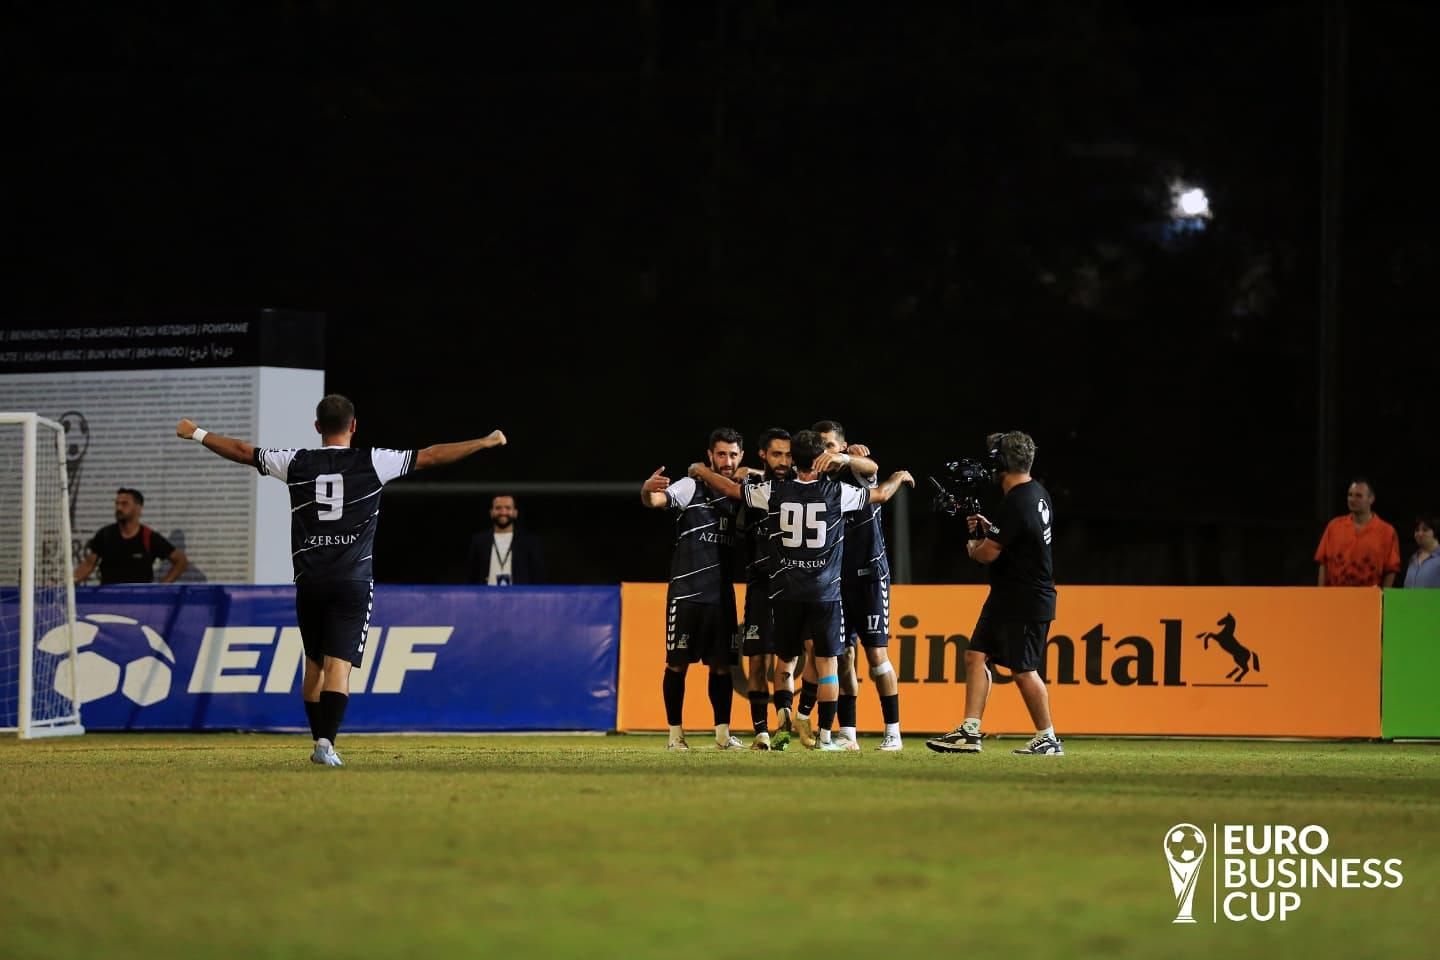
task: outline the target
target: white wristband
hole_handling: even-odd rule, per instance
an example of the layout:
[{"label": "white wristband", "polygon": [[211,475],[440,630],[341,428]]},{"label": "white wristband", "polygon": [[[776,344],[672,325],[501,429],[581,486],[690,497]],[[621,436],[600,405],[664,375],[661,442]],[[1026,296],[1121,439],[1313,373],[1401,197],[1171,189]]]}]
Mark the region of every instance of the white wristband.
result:
[{"label": "white wristband", "polygon": [[200,427],[196,427],[191,438],[194,441],[203,445],[204,438],[208,435],[208,431]]},{"label": "white wristband", "polygon": [[852,459],[851,455],[847,453],[842,453],[840,454],[844,459],[841,465],[849,465]]}]

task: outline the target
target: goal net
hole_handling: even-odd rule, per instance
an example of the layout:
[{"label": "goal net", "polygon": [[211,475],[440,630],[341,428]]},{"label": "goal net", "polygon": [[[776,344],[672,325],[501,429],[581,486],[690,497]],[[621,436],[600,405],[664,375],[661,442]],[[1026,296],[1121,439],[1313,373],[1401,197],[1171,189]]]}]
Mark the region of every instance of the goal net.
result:
[{"label": "goal net", "polygon": [[22,738],[82,733],[76,687],[75,615],[65,433],[60,424],[32,413],[0,413],[0,730],[17,732]]}]

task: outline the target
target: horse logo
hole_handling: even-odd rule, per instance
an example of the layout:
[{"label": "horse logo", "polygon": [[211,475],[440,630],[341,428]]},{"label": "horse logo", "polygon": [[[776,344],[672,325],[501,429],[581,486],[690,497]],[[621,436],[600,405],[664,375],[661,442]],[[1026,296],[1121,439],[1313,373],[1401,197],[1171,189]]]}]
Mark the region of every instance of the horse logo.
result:
[{"label": "horse logo", "polygon": [[1219,632],[1204,632],[1197,634],[1197,638],[1203,638],[1205,650],[1212,639],[1228,654],[1234,659],[1236,665],[1226,676],[1238,684],[1252,668],[1256,671],[1261,670],[1258,655],[1240,643],[1235,634],[1236,621],[1233,615],[1229,612],[1216,623],[1222,628]]}]

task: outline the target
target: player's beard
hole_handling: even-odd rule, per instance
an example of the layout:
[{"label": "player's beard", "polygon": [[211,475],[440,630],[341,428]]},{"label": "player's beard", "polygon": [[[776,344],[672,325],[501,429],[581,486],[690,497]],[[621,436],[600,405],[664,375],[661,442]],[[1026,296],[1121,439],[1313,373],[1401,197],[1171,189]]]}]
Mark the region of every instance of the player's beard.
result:
[{"label": "player's beard", "polygon": [[513,518],[506,516],[502,516],[494,519],[494,526],[498,529],[503,531],[509,529],[513,524]]}]

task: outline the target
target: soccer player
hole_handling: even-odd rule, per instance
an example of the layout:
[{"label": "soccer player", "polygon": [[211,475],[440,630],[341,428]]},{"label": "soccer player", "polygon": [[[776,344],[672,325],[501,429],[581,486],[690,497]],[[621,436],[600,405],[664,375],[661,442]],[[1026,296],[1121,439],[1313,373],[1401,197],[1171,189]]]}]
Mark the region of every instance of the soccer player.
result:
[{"label": "soccer player", "polygon": [[[773,667],[774,651],[771,618],[772,593],[778,593],[778,560],[773,547],[767,511],[744,508],[737,511],[737,532],[743,542],[747,590],[741,632],[742,654],[747,660],[747,691],[754,734],[751,750],[766,751],[773,747],[768,729],[769,677]],[[787,479],[792,469],[790,432],[777,428],[770,428],[761,434],[757,445],[764,470],[758,475],[750,472],[745,482],[761,482]],[[788,740],[789,721],[793,699],[793,677],[787,672],[776,672],[774,702],[779,720],[776,747],[782,749]]]},{"label": "soccer player", "polygon": [[[729,728],[734,685],[730,668],[737,663],[735,602],[733,584],[736,553],[734,531],[736,504],[706,484],[687,476],[671,483],[660,467],[642,484],[641,501],[646,507],[671,510],[676,516],[676,532],[667,597],[666,662],[662,690],[669,728],[668,751],[689,750],[682,725],[686,673],[691,663],[703,662],[709,667],[708,692],[712,707],[717,748],[723,750],[744,748]],[[720,427],[711,432],[705,453],[715,476],[730,484],[743,456],[743,437],[732,428]]]},{"label": "soccer player", "polygon": [[[890,592],[890,573],[879,503],[846,516],[846,546],[842,567],[842,595],[847,653],[842,662],[838,717],[842,735],[854,742],[856,738],[856,653],[863,648],[880,702],[885,731],[878,750],[896,753],[904,748],[900,732],[898,682],[888,655]],[[839,480],[866,488],[876,485],[876,471],[869,449],[847,443],[843,426],[835,420],[821,420],[811,428],[821,436],[828,452],[853,454],[848,466],[838,475]]]},{"label": "soccer player", "polygon": [[[835,481],[822,473],[831,462],[848,462],[846,454],[828,454],[819,434],[805,429],[792,436],[792,456],[796,465],[795,478],[742,486],[698,464],[690,468],[701,480],[737,499],[743,496],[748,507],[767,510],[778,549],[782,592],[771,604],[778,672],[791,669],[809,641],[819,675],[817,679],[820,727],[828,730],[834,723],[838,693],[837,656],[843,648],[844,632],[840,585],[844,537],[843,515],[890,499],[902,483],[915,483],[907,471],[899,471],[875,487],[867,489]],[[846,750],[837,743],[819,743],[808,720],[797,716],[794,724],[803,744],[809,749]]]},{"label": "soccer player", "polygon": [[353,447],[356,424],[354,404],[343,395],[329,394],[317,404],[315,426],[323,443],[319,449],[267,449],[204,430],[188,419],[178,421],[177,436],[198,442],[220,456],[288,484],[291,505],[292,560],[296,589],[296,610],[305,656],[302,696],[314,743],[311,762],[334,767],[344,766],[333,747],[347,707],[350,669],[362,663],[373,597],[373,551],[382,487],[387,483],[414,470],[447,465],[485,449],[506,444],[506,437],[499,429],[479,439],[435,445],[414,451]]}]

